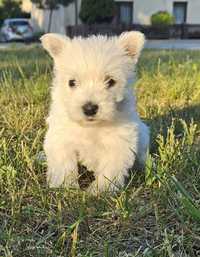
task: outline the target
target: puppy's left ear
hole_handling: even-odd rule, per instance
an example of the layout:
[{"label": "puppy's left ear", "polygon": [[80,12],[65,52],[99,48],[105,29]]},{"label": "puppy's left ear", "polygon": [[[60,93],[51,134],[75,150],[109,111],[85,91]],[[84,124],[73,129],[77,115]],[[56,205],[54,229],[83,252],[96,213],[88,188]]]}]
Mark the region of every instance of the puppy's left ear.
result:
[{"label": "puppy's left ear", "polygon": [[135,31],[131,32],[125,32],[120,35],[119,40],[120,44],[123,48],[128,56],[132,58],[133,58],[134,62],[136,63],[140,54],[142,49],[143,49],[145,41],[145,38],[143,33]]},{"label": "puppy's left ear", "polygon": [[57,34],[52,33],[48,33],[44,35],[43,35],[40,39],[42,43],[42,46],[48,51],[50,55],[54,58],[58,57],[63,51],[64,49],[68,44],[70,40],[65,36]]}]

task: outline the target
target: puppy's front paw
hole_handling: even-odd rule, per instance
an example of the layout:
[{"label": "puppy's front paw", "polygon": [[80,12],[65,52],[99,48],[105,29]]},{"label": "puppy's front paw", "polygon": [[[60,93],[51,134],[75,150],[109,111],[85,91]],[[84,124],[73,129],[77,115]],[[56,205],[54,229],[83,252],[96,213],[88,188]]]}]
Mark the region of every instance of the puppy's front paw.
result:
[{"label": "puppy's front paw", "polygon": [[93,195],[97,195],[104,192],[108,192],[113,193],[118,191],[123,183],[119,183],[121,184],[121,186],[119,184],[117,180],[116,179],[112,181],[107,178],[103,176],[100,176],[93,182],[92,183],[87,190],[87,192]]},{"label": "puppy's front paw", "polygon": [[54,171],[56,170],[48,170],[47,177],[47,181],[49,185],[49,187],[53,188],[57,188],[61,186],[62,184],[65,187],[70,187],[77,188],[79,187],[78,182],[78,178],[76,173],[71,171],[72,172],[67,172],[64,170]]}]

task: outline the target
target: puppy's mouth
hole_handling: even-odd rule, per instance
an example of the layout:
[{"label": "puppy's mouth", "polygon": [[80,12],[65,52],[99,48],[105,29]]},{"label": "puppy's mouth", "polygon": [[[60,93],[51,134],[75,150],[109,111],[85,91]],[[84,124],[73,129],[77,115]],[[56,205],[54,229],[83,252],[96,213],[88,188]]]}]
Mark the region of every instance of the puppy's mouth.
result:
[{"label": "puppy's mouth", "polygon": [[79,123],[80,125],[85,126],[92,126],[96,124],[98,124],[98,120],[94,118],[86,118],[79,121]]},{"label": "puppy's mouth", "polygon": [[99,122],[99,120],[94,118],[95,117],[92,118],[91,116],[90,118],[87,118],[85,119],[85,123],[92,124],[90,125],[95,124]]},{"label": "puppy's mouth", "polygon": [[87,120],[85,121],[91,122],[95,122],[97,120],[93,117],[89,117],[85,119]]},{"label": "puppy's mouth", "polygon": [[97,124],[98,123],[102,121],[98,119],[98,118],[94,116],[95,117],[85,117],[85,118],[82,122],[89,125]]}]

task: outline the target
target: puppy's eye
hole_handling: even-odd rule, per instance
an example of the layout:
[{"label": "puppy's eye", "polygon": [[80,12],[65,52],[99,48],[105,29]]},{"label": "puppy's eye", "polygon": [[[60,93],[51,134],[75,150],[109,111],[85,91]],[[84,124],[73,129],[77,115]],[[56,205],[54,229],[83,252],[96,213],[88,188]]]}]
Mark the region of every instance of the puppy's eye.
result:
[{"label": "puppy's eye", "polygon": [[117,82],[113,79],[108,77],[107,79],[106,77],[106,83],[108,87],[109,88],[113,87],[116,83]]},{"label": "puppy's eye", "polygon": [[76,80],[75,79],[71,79],[70,81],[69,79],[69,86],[71,87],[75,87],[76,85]]}]

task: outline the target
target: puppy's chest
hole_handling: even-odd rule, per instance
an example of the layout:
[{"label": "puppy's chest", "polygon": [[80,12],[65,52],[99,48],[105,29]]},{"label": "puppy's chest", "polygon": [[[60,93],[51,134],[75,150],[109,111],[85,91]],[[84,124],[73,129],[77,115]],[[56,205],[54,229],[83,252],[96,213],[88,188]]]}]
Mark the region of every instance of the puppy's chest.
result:
[{"label": "puppy's chest", "polygon": [[82,164],[87,167],[87,169],[94,172],[98,169],[99,165],[105,157],[106,156],[112,152],[115,147],[116,143],[119,139],[119,135],[117,127],[113,127],[109,126],[111,127],[98,127],[82,129],[79,134],[79,143],[77,147],[78,161]]},{"label": "puppy's chest", "polygon": [[94,131],[85,131],[87,132],[83,132],[81,136],[80,134],[80,142],[77,147],[77,149],[78,161],[82,164],[87,167],[88,171],[89,170],[95,171],[97,166],[98,166],[99,158],[101,158],[102,153],[104,148],[104,142],[102,142],[102,139],[101,134],[99,134],[96,130],[96,134]]},{"label": "puppy's chest", "polygon": [[76,149],[79,162],[85,166],[90,170],[95,172],[98,168],[100,163],[108,156],[115,154],[117,158],[124,150],[129,148],[132,143],[130,139],[134,137],[129,128],[119,127],[115,126],[111,127],[106,128],[100,127],[99,129],[98,127],[90,129],[83,129],[79,131],[79,135],[75,135],[76,143],[78,139],[78,144],[76,145]]}]

